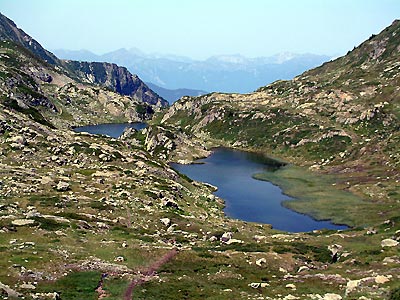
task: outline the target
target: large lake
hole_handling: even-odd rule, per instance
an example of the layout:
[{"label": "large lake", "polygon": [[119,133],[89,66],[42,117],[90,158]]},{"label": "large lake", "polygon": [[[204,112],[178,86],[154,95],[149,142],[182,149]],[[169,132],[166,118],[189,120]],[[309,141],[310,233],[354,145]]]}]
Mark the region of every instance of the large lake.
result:
[{"label": "large lake", "polygon": [[207,158],[199,160],[194,164],[186,165],[176,164],[172,164],[173,168],[178,171],[197,181],[207,182],[219,188],[214,194],[225,200],[225,207],[224,211],[227,216],[246,221],[272,224],[273,228],[280,230],[291,232],[305,232],[320,229],[346,229],[346,226],[332,224],[330,221],[317,221],[306,215],[297,213],[286,208],[281,205],[282,201],[289,200],[297,201],[284,194],[280,188],[268,182],[254,179],[252,175],[265,171],[269,167],[266,159],[260,156],[250,153],[223,148],[218,148]]},{"label": "large lake", "polygon": [[138,122],[134,123],[121,123],[105,124],[91,125],[78,127],[74,128],[74,131],[79,132],[87,132],[93,134],[97,134],[106,135],[110,137],[116,138],[120,137],[126,128],[134,128],[138,130],[140,130],[146,127],[148,125],[145,123]]}]

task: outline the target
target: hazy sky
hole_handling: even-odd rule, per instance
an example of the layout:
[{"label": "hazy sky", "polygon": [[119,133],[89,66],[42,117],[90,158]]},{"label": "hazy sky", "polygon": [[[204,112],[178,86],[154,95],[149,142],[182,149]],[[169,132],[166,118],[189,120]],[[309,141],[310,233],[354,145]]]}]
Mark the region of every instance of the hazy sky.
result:
[{"label": "hazy sky", "polygon": [[379,32],[396,18],[400,18],[400,0],[165,0],[0,0],[0,11],[16,22],[19,27],[32,36],[48,49],[87,49],[99,54],[118,49],[136,47],[146,52],[169,53],[203,59],[209,56],[219,54],[241,54],[249,57],[266,56],[281,52],[312,53],[333,55],[345,53],[372,35]]}]

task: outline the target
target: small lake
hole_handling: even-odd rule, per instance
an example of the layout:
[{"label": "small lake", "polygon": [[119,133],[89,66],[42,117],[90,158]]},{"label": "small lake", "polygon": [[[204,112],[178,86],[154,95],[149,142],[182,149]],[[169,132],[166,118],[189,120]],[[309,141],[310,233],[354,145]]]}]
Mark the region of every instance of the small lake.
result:
[{"label": "small lake", "polygon": [[144,129],[147,125],[146,123],[138,122],[134,123],[121,123],[103,124],[83,126],[74,128],[73,130],[77,132],[85,132],[93,134],[105,135],[111,137],[116,138],[120,137],[126,128],[134,128],[138,130]]},{"label": "small lake", "polygon": [[282,201],[289,200],[297,201],[295,199],[283,194],[281,189],[269,182],[257,180],[251,177],[256,173],[262,172],[271,167],[268,163],[268,159],[256,154],[239,151],[223,148],[218,148],[207,158],[199,160],[194,164],[186,165],[172,164],[173,168],[178,171],[197,181],[206,182],[218,187],[218,190],[214,194],[225,200],[225,206],[224,212],[229,217],[246,221],[271,224],[276,229],[291,232],[305,232],[320,229],[333,229],[338,230],[347,228],[347,226],[333,224],[328,221],[317,221],[306,215],[297,213],[286,208],[281,205]]}]

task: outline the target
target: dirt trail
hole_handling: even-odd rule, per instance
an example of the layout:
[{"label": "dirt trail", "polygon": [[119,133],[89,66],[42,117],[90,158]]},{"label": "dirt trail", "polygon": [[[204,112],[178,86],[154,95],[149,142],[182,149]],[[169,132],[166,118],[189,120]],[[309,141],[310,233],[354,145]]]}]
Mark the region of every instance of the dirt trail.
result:
[{"label": "dirt trail", "polygon": [[146,269],[144,271],[140,272],[141,276],[141,278],[132,280],[125,292],[123,300],[132,300],[133,292],[134,288],[139,285],[143,284],[145,282],[149,279],[148,277],[154,276],[156,271],[163,265],[168,262],[179,253],[177,249],[172,249],[159,260],[157,261]]}]

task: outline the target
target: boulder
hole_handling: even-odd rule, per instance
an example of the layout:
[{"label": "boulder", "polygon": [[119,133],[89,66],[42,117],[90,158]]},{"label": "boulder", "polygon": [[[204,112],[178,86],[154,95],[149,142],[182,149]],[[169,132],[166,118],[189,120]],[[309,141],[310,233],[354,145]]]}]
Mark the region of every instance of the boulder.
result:
[{"label": "boulder", "polygon": [[232,238],[233,234],[232,232],[225,232],[220,239],[222,243],[223,242],[226,243]]},{"label": "boulder", "polygon": [[398,245],[399,243],[398,241],[391,239],[385,239],[381,241],[381,246],[384,247],[394,247]]},{"label": "boulder", "polygon": [[117,262],[124,262],[124,260],[125,260],[123,256],[119,256],[115,257],[114,261]]},{"label": "boulder", "polygon": [[161,217],[160,222],[166,226],[167,227],[169,227],[171,223],[171,220],[168,218],[162,218]]},{"label": "boulder", "polygon": [[26,140],[23,136],[17,135],[19,136],[14,136],[7,139],[7,141],[13,144],[13,143],[21,145],[25,145],[27,144]]},{"label": "boulder", "polygon": [[225,243],[228,245],[236,243],[236,244],[240,244],[244,243],[244,241],[237,239],[233,239],[233,238],[229,240]]},{"label": "boulder", "polygon": [[289,288],[293,290],[296,290],[296,285],[294,284],[286,284],[286,286],[284,287]]},{"label": "boulder", "polygon": [[70,184],[66,182],[62,181],[61,181],[57,184],[56,189],[58,191],[66,191],[70,189]]},{"label": "boulder", "polygon": [[389,276],[379,275],[375,277],[375,283],[379,284],[383,284],[390,281],[390,277]]},{"label": "boulder", "polygon": [[325,300],[340,300],[343,298],[340,295],[332,293],[327,293],[327,295],[326,293],[322,299]]},{"label": "boulder", "polygon": [[347,282],[346,289],[346,295],[347,295],[357,289],[362,281],[363,280],[350,280]]},{"label": "boulder", "polygon": [[303,271],[308,271],[309,269],[310,268],[306,266],[303,266],[299,267],[299,268],[297,272],[299,273]]},{"label": "boulder", "polygon": [[11,288],[7,285],[4,284],[0,282],[0,295],[4,295],[3,291],[4,291],[10,299],[14,298],[18,299],[20,296],[20,294],[16,291]]},{"label": "boulder", "polygon": [[33,290],[36,289],[36,286],[30,283],[24,283],[19,286],[21,289],[29,289]]},{"label": "boulder", "polygon": [[31,225],[35,223],[35,220],[29,219],[16,219],[16,220],[11,221],[12,225],[18,226],[22,226]]},{"label": "boulder", "polygon": [[265,258],[261,258],[261,259],[256,260],[256,265],[261,266],[267,262]]}]

